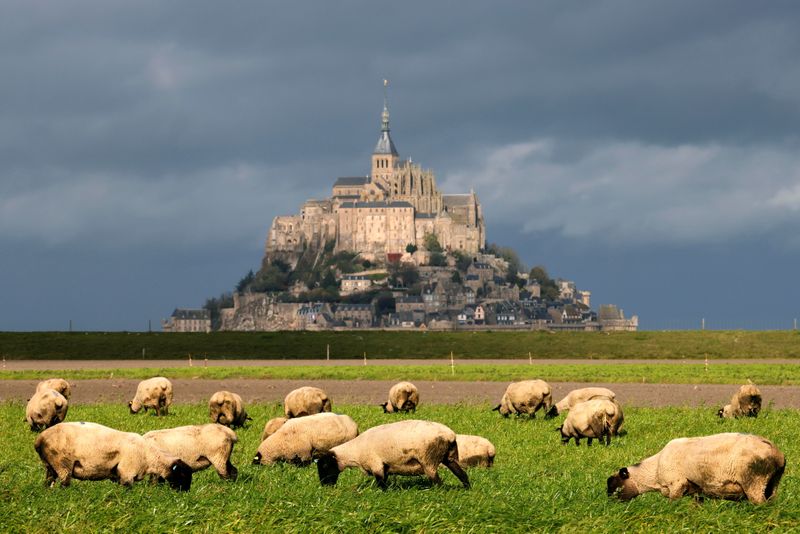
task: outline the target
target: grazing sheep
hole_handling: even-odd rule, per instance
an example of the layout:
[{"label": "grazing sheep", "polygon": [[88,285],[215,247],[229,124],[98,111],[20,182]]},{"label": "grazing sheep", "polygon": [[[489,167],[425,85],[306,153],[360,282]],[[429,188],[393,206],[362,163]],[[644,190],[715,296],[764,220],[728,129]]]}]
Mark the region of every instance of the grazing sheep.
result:
[{"label": "grazing sheep", "polygon": [[316,387],[306,386],[294,390],[287,394],[284,403],[284,409],[286,417],[290,418],[306,416],[324,412],[330,412],[332,408],[331,403],[327,395],[322,389]]},{"label": "grazing sheep", "polygon": [[265,425],[261,438],[262,442],[284,425],[288,420],[286,417],[277,417],[269,420]]},{"label": "grazing sheep", "polygon": [[143,407],[145,411],[151,408],[155,411],[156,415],[167,415],[169,406],[172,404],[173,396],[173,390],[171,382],[167,378],[161,377],[156,377],[141,381],[138,385],[134,399],[128,403],[131,414],[137,414]]},{"label": "grazing sheep", "polygon": [[615,393],[610,389],[598,387],[589,387],[571,390],[564,398],[551,407],[544,417],[551,418],[569,410],[576,405],[582,402],[596,398],[605,397],[615,401]]},{"label": "grazing sheep", "polygon": [[289,420],[261,443],[253,460],[253,464],[269,465],[281,461],[303,465],[309,463],[316,455],[327,452],[332,448],[355,438],[358,434],[358,426],[349,416],[330,413],[321,413]]},{"label": "grazing sheep", "polygon": [[111,479],[127,487],[149,475],[168,482],[173,489],[188,491],[191,485],[192,471],[182,460],[162,450],[138,434],[118,431],[95,423],[72,422],[59,424],[42,432],[35,441],[34,446],[45,466],[46,474],[46,485],[53,486],[57,477],[63,486],[68,486],[72,478],[80,480],[98,480]]},{"label": "grazing sheep", "polygon": [[39,382],[36,389],[37,392],[48,389],[56,390],[68,400],[71,395],[71,386],[67,380],[59,378],[52,378]]},{"label": "grazing sheep", "polygon": [[200,471],[212,465],[221,478],[236,480],[238,471],[230,460],[234,445],[238,440],[236,433],[228,427],[218,424],[207,424],[185,426],[148,432],[142,437],[157,447],[179,458],[191,468],[192,472]]},{"label": "grazing sheep", "polygon": [[531,418],[535,418],[535,413],[542,407],[546,412],[552,404],[551,387],[544,380],[527,380],[509,384],[503,396],[500,404],[493,408],[493,411],[497,411],[506,418],[512,413],[516,413],[518,416],[524,414],[529,414]]},{"label": "grazing sheep", "polygon": [[317,463],[320,482],[324,485],[334,485],[342,471],[349,467],[356,467],[369,476],[374,476],[381,489],[386,489],[388,474],[407,475],[425,475],[435,484],[441,483],[438,473],[438,464],[444,464],[462,483],[465,488],[470,488],[468,477],[458,462],[458,448],[455,433],[444,425],[435,422],[416,420],[406,420],[370,428],[356,438],[334,448],[319,458]]},{"label": "grazing sheep", "polygon": [[480,436],[460,434],[456,435],[458,450],[458,462],[460,466],[465,468],[477,466],[480,467],[492,467],[496,453],[495,446],[487,439]]},{"label": "grazing sheep", "polygon": [[742,386],[733,396],[730,403],[719,410],[717,415],[722,418],[738,418],[743,416],[752,417],[757,417],[761,409],[762,399],[760,391],[752,382],[748,381],[749,383]]},{"label": "grazing sheep", "polygon": [[419,394],[416,386],[409,382],[405,381],[396,384],[391,387],[389,394],[388,401],[380,405],[383,409],[385,413],[391,413],[403,411],[407,412],[410,411],[415,412],[416,408],[419,404]]},{"label": "grazing sheep", "polygon": [[68,401],[62,394],[55,390],[51,389],[38,390],[28,402],[26,408],[26,420],[32,431],[36,431],[53,426],[64,421],[68,410]]},{"label": "grazing sheep", "polygon": [[673,439],[658,453],[632,466],[623,468],[607,479],[607,492],[609,496],[618,493],[620,499],[626,501],[646,492],[659,491],[664,496],[673,499],[692,494],[700,494],[712,497],[736,500],[746,498],[753,504],[762,504],[774,496],[785,468],[785,457],[773,443],[757,435],[733,433],[724,433],[702,437]]},{"label": "grazing sheep", "polygon": [[575,445],[579,446],[581,438],[588,438],[588,445],[591,446],[593,437],[602,441],[605,436],[605,444],[609,446],[612,435],[616,435],[624,420],[621,408],[615,401],[605,397],[599,397],[573,406],[559,430],[561,434],[562,444],[567,444],[570,439],[574,439]]},{"label": "grazing sheep", "polygon": [[211,396],[209,403],[209,414],[212,423],[216,423],[234,428],[241,427],[249,420],[253,420],[248,415],[245,409],[240,395],[227,391],[218,391]]}]

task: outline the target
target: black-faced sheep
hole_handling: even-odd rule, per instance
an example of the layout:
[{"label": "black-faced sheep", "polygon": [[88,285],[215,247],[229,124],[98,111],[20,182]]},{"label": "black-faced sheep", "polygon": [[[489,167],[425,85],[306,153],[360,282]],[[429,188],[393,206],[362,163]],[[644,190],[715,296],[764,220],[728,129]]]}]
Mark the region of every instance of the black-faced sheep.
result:
[{"label": "black-faced sheep", "polygon": [[268,420],[264,427],[261,437],[262,442],[274,433],[285,424],[289,420],[285,417],[279,417]]},{"label": "black-faced sheep", "polygon": [[306,386],[291,391],[285,398],[284,405],[285,414],[287,418],[301,417],[323,412],[330,412],[332,408],[331,402],[326,393],[321,389],[316,387]]},{"label": "black-faced sheep", "polygon": [[570,410],[574,406],[580,403],[596,398],[604,397],[615,400],[615,393],[610,389],[598,387],[589,387],[572,390],[566,396],[550,408],[545,417],[551,418]]},{"label": "black-faced sheep", "polygon": [[458,448],[455,433],[444,425],[435,422],[415,420],[406,420],[370,428],[356,438],[334,448],[319,458],[317,464],[320,481],[323,485],[334,485],[342,471],[349,467],[356,467],[369,476],[373,476],[381,489],[386,489],[388,474],[407,475],[425,475],[435,484],[441,483],[438,473],[438,466],[443,463],[462,483],[466,489],[470,486],[468,477],[458,462]]},{"label": "black-faced sheep", "polygon": [[68,401],[62,394],[55,390],[51,389],[38,390],[29,401],[26,406],[26,420],[32,431],[36,431],[47,428],[62,422],[66,417],[68,409]]},{"label": "black-faced sheep", "polygon": [[528,414],[531,418],[535,418],[535,413],[542,407],[546,412],[552,404],[551,387],[545,381],[536,379],[517,382],[509,384],[501,400],[501,403],[492,409],[507,418],[512,413],[519,415]]},{"label": "black-faced sheep", "polygon": [[230,459],[234,446],[238,439],[236,433],[228,427],[218,424],[207,424],[185,426],[148,432],[142,437],[157,447],[179,458],[190,467],[193,472],[200,471],[212,465],[221,478],[235,480],[239,472],[231,462]]},{"label": "black-faced sheep", "polygon": [[751,382],[740,387],[738,391],[732,397],[730,403],[719,410],[717,415],[722,418],[757,417],[761,409],[762,399],[760,390]]},{"label": "black-faced sheep", "polygon": [[34,446],[45,466],[46,474],[46,485],[53,486],[57,478],[63,486],[68,486],[72,478],[80,480],[99,480],[110,479],[127,486],[148,476],[154,476],[169,483],[172,488],[184,491],[191,489],[192,469],[178,458],[158,448],[139,434],[118,431],[95,423],[73,422],[58,424],[42,432],[35,441]]},{"label": "black-faced sheep", "polygon": [[580,438],[588,438],[588,446],[592,445],[592,439],[598,439],[602,442],[605,436],[605,444],[609,446],[612,435],[616,435],[624,420],[621,408],[615,401],[605,397],[600,397],[580,403],[572,407],[560,428],[562,444],[567,444],[570,439],[574,439],[575,445],[580,445]]},{"label": "black-faced sheep", "polygon": [[36,390],[38,392],[44,390],[51,389],[58,392],[68,400],[71,395],[71,386],[67,380],[59,378],[53,378],[44,380],[38,383]]},{"label": "black-faced sheep", "polygon": [[385,413],[393,413],[402,411],[406,412],[410,411],[415,412],[416,408],[419,404],[419,395],[417,387],[410,382],[404,381],[396,384],[391,387],[389,393],[388,401],[380,405],[383,409]]},{"label": "black-faced sheep", "polygon": [[277,431],[261,442],[252,464],[270,465],[280,461],[303,465],[309,463],[314,457],[326,452],[336,446],[355,438],[358,434],[358,426],[349,416],[330,413],[321,413],[287,420]]},{"label": "black-faced sheep", "polygon": [[145,412],[149,409],[153,409],[157,415],[167,415],[169,407],[172,403],[173,397],[173,390],[171,382],[167,378],[161,377],[156,377],[141,381],[138,385],[134,399],[128,403],[131,413],[136,414],[143,408]]},{"label": "black-faced sheep", "polygon": [[458,449],[458,462],[461,467],[492,467],[496,453],[495,446],[486,438],[480,436],[459,434],[456,436]]},{"label": "black-faced sheep", "polygon": [[607,479],[607,492],[609,496],[616,493],[621,500],[629,500],[645,492],[658,491],[664,496],[673,499],[692,494],[700,494],[711,497],[736,500],[747,498],[751,503],[758,504],[765,502],[774,496],[785,468],[785,457],[773,443],[757,435],[730,433],[724,433],[702,437],[673,439],[657,454],[627,468],[623,468]]},{"label": "black-faced sheep", "polygon": [[243,427],[248,420],[253,420],[248,415],[245,409],[240,395],[227,391],[218,391],[212,395],[209,401],[209,415],[212,423],[216,423],[234,428]]}]

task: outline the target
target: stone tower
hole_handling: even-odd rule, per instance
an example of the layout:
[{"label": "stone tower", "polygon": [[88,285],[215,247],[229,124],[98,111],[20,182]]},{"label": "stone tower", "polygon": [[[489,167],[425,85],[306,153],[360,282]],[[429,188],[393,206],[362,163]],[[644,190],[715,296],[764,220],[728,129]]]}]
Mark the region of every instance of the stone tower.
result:
[{"label": "stone tower", "polygon": [[372,164],[371,173],[372,181],[385,186],[389,181],[397,164],[399,158],[398,153],[392,140],[390,135],[388,101],[386,93],[386,89],[388,85],[388,80],[384,80],[384,105],[381,117],[381,134],[374,150],[372,157]]}]

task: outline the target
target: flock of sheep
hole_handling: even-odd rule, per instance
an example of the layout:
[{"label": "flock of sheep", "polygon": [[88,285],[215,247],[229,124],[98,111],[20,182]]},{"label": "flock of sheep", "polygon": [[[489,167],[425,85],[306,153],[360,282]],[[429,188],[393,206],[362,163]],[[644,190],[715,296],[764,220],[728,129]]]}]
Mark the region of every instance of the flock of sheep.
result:
[{"label": "flock of sheep", "polygon": [[[46,469],[46,485],[68,485],[71,479],[88,480],[112,479],[126,486],[147,477],[169,483],[174,489],[189,490],[193,472],[213,466],[221,478],[236,480],[238,472],[229,459],[237,439],[234,430],[250,420],[239,394],[219,390],[209,399],[210,424],[185,426],[139,434],[119,431],[95,423],[81,422],[64,423],[70,394],[70,384],[61,378],[42,381],[26,407],[26,419],[32,430],[43,430],[33,444]],[[281,461],[305,466],[315,461],[322,485],[334,485],[343,469],[355,467],[374,479],[385,490],[388,475],[422,475],[439,485],[438,466],[443,463],[467,488],[471,487],[465,467],[494,465],[495,446],[484,437],[458,434],[441,423],[413,419],[376,426],[360,433],[357,423],[347,415],[331,413],[331,401],[322,389],[305,386],[288,393],[284,401],[284,417],[268,420],[252,464],[269,465]],[[618,471],[607,479],[607,493],[626,501],[648,491],[658,491],[671,499],[697,494],[762,503],[774,496],[785,468],[785,456],[769,441],[756,435],[725,433],[702,437],[673,439],[657,454]],[[625,417],[613,391],[606,388],[590,387],[573,390],[557,403],[553,403],[550,385],[540,379],[510,383],[495,410],[505,417],[512,414],[534,416],[541,408],[548,419],[568,412],[559,429],[562,443],[599,440],[607,445],[619,432]],[[173,400],[172,383],[162,376],[142,381],[129,405],[131,413],[153,409],[157,415],[166,415]],[[761,407],[761,393],[752,383],[743,386],[717,414],[721,417],[757,416]],[[407,381],[392,386],[387,402],[381,405],[386,413],[415,412],[420,400],[417,388]]]}]

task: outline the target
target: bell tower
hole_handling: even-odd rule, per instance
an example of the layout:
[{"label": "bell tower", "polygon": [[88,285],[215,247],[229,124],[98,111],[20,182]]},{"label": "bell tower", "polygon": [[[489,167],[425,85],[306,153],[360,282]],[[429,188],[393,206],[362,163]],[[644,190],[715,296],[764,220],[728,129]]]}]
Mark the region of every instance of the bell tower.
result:
[{"label": "bell tower", "polygon": [[381,134],[372,155],[371,177],[373,182],[384,184],[388,184],[396,166],[399,156],[390,135],[389,121],[388,98],[387,96],[388,80],[384,79],[384,104],[381,116]]}]

